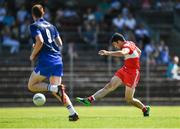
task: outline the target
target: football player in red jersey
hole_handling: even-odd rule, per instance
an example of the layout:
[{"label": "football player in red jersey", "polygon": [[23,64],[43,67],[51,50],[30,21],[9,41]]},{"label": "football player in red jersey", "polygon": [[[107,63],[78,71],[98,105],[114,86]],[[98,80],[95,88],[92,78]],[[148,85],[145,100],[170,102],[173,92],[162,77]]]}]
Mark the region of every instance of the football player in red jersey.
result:
[{"label": "football player in red jersey", "polygon": [[149,106],[145,106],[141,101],[135,98],[134,97],[135,89],[137,85],[140,78],[140,60],[141,50],[131,41],[126,41],[122,34],[118,34],[120,33],[116,33],[112,35],[111,41],[112,45],[119,50],[115,51],[100,50],[99,53],[99,55],[104,56],[109,56],[124,57],[124,65],[118,70],[117,71],[112,78],[109,83],[106,84],[104,88],[101,89],[94,94],[87,98],[83,98],[77,97],[76,100],[81,103],[87,106],[92,105],[90,104],[94,101],[102,98],[112,91],[114,90],[121,85],[125,85],[125,100],[130,104],[142,110],[144,116],[149,116],[150,108]]}]

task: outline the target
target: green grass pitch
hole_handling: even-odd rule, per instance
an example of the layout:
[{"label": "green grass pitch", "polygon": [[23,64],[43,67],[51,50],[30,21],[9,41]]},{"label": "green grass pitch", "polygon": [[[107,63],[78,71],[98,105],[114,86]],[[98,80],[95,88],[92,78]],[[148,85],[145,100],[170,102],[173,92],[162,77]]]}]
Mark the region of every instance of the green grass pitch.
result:
[{"label": "green grass pitch", "polygon": [[69,122],[67,117],[68,115],[66,108],[62,107],[42,107],[38,107],[16,108],[0,108],[0,128],[180,128],[180,106],[151,106],[151,116],[148,118],[144,118],[141,111],[134,107],[130,106],[103,106],[81,107],[75,107],[78,112],[80,117],[79,121],[75,122]]}]

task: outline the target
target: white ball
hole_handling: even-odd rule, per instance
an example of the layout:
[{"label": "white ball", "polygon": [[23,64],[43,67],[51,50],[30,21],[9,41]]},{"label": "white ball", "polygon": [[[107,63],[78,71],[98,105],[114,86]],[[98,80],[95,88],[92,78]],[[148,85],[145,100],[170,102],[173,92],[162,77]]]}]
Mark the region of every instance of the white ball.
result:
[{"label": "white ball", "polygon": [[44,105],[46,101],[46,96],[45,98],[44,94],[40,93],[36,93],[33,97],[33,102],[36,106],[40,106]]}]

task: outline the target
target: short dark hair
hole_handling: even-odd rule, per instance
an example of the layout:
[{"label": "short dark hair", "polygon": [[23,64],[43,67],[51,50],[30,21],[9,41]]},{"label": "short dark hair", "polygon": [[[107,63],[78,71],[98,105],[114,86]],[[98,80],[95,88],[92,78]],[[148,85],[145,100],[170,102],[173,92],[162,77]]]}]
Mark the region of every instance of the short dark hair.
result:
[{"label": "short dark hair", "polygon": [[43,6],[39,4],[35,4],[32,8],[31,13],[32,11],[32,13],[35,17],[39,18],[43,16],[44,12]]},{"label": "short dark hair", "polygon": [[110,43],[117,42],[118,40],[122,41],[126,41],[123,35],[119,33],[114,33],[111,38]]}]

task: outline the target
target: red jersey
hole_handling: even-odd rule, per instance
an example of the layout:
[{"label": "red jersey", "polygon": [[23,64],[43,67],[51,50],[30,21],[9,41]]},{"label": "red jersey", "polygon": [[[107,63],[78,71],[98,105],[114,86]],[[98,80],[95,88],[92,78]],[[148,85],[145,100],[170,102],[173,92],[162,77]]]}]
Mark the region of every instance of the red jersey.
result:
[{"label": "red jersey", "polygon": [[125,43],[122,47],[123,50],[123,48],[127,48],[131,51],[126,55],[125,56],[124,66],[118,70],[115,74],[115,76],[118,76],[126,86],[131,87],[136,87],[139,81],[140,77],[140,71],[139,73],[140,66],[140,62],[139,57],[140,59],[140,53],[138,51],[136,46],[133,42],[129,41],[125,41]]},{"label": "red jersey", "polygon": [[140,52],[139,54],[136,46],[134,42],[130,41],[125,41],[125,43],[122,47],[123,50],[123,48],[127,48],[131,51],[126,55],[125,56],[124,61],[125,59],[124,63],[124,66],[128,68],[129,69],[140,69]]}]

